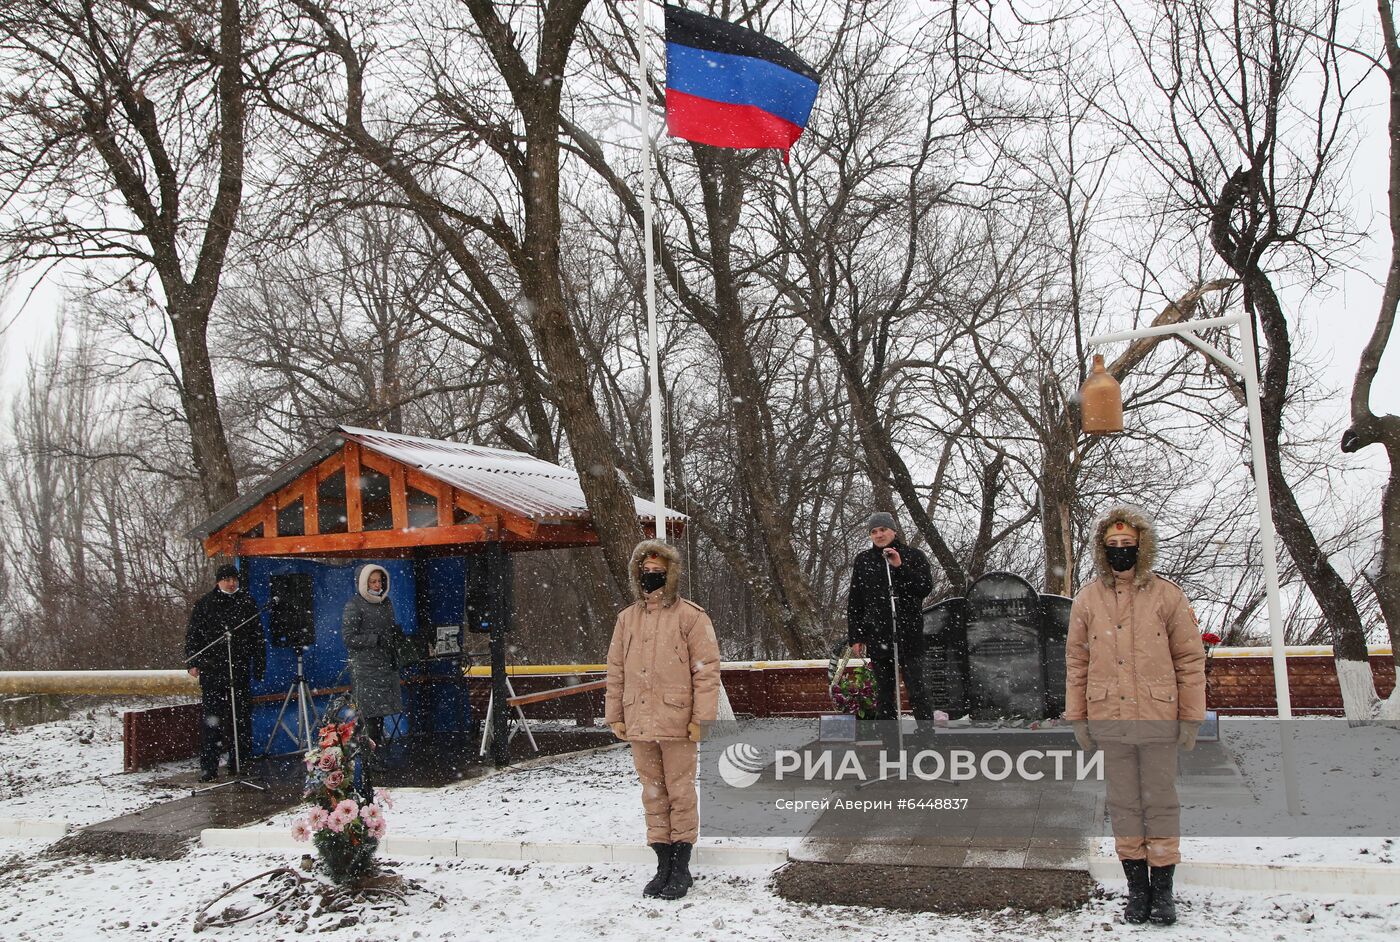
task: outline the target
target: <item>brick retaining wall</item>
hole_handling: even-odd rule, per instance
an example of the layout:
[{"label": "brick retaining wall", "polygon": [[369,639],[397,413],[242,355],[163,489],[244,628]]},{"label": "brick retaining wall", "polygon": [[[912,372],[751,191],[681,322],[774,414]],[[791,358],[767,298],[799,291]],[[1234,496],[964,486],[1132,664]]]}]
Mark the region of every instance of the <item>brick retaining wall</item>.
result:
[{"label": "brick retaining wall", "polygon": [[[757,664],[726,667],[723,673],[725,689],[735,713],[764,717],[812,717],[832,710],[826,687],[827,667],[821,662],[761,662]],[[191,757],[197,753],[200,710],[196,704],[124,713],[124,755],[127,772],[162,762]],[[1276,712],[1272,660],[1267,654],[1224,651],[1211,658],[1207,686],[1207,706],[1229,715],[1268,715]],[[1288,659],[1292,705],[1296,713],[1341,715],[1343,706],[1331,654],[1291,654]],[[528,706],[524,712],[532,719],[571,719],[586,725],[604,713],[604,692],[595,691]],[[1388,650],[1370,656],[1378,693],[1388,697],[1395,683],[1394,663]],[[567,677],[535,674],[511,677],[517,695],[556,688],[569,682]],[[473,717],[483,716],[491,689],[489,678],[473,676],[468,680]]]}]

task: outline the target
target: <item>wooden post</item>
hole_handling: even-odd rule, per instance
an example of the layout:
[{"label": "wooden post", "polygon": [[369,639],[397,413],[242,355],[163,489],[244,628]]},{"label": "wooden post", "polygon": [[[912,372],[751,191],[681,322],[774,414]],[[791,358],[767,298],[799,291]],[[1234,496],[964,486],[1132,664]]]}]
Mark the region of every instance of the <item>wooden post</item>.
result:
[{"label": "wooden post", "polygon": [[363,532],[363,518],[362,507],[360,447],[357,442],[350,441],[345,444],[345,466],[344,470],[347,523],[347,532],[354,533]]},{"label": "wooden post", "polygon": [[435,493],[437,506],[437,525],[441,527],[452,526],[454,521],[454,511],[455,507],[453,489],[448,485],[438,483]]},{"label": "wooden post", "polygon": [[278,537],[278,523],[277,516],[278,508],[275,496],[269,495],[263,503],[263,534],[265,538]]},{"label": "wooden post", "polygon": [[492,760],[498,768],[509,764],[509,750],[508,727],[510,712],[505,659],[505,639],[510,626],[509,600],[505,590],[506,555],[500,542],[492,542],[486,552],[476,558],[490,568],[490,652],[495,709],[493,716],[492,745]]},{"label": "wooden post", "polygon": [[404,466],[394,462],[390,474],[390,484],[392,527],[397,530],[403,530],[409,527],[406,477]]},{"label": "wooden post", "polygon": [[309,536],[319,535],[319,495],[318,490],[320,477],[318,473],[313,472],[309,476],[303,497],[304,503],[303,519],[304,523],[304,535]]}]

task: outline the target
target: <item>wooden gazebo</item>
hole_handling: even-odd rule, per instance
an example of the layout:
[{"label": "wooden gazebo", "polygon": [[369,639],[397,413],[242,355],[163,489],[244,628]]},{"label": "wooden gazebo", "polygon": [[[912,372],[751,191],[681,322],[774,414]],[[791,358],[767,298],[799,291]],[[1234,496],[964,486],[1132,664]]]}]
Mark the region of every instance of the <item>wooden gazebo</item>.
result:
[{"label": "wooden gazebo", "polygon": [[[392,602],[398,622],[423,643],[452,630],[489,632],[495,704],[507,703],[504,649],[512,608],[510,553],[590,546],[599,542],[575,472],[518,452],[342,426],[206,520],[191,535],[201,540],[207,555],[237,559],[248,591],[270,611],[268,677],[254,693],[274,702],[281,691],[303,689],[297,666],[304,658],[306,683],[323,691],[337,688],[347,658],[339,632],[341,612],[354,590],[354,561],[374,560],[391,572]],[[498,762],[504,762],[505,709],[493,712]],[[281,719],[255,711],[254,720],[272,743]],[[651,502],[635,501],[642,528],[655,528]],[[304,630],[294,642],[279,620],[300,619]]]},{"label": "wooden gazebo", "polygon": [[[342,426],[206,521],[196,531],[208,556],[398,557],[459,552],[487,544],[501,544],[508,552],[590,546],[598,542],[574,471],[517,452]],[[654,522],[650,502],[637,500],[638,513],[644,522]]]}]

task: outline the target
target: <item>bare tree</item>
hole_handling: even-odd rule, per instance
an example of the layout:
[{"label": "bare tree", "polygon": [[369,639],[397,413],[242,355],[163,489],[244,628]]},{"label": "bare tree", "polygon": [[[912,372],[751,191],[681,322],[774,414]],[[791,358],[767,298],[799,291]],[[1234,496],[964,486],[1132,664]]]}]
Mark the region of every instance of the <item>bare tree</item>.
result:
[{"label": "bare tree", "polygon": [[[1375,326],[1359,360],[1350,400],[1351,426],[1340,440],[1343,453],[1354,453],[1377,443],[1384,448],[1391,471],[1381,494],[1381,546],[1370,580],[1388,629],[1393,656],[1400,666],[1400,415],[1376,415],[1371,406],[1371,395],[1395,326],[1397,308],[1400,304],[1400,44],[1391,0],[1376,0],[1384,49],[1384,63],[1380,65],[1389,87],[1388,127],[1390,144],[1388,169],[1389,219],[1392,243],[1391,257]],[[1394,691],[1381,709],[1383,719],[1400,720],[1400,697]]]},{"label": "bare tree", "polygon": [[[564,304],[560,259],[560,114],[569,57],[587,0],[562,0],[539,9],[533,4],[462,0],[467,22],[452,21],[426,39],[420,51],[423,87],[395,89],[417,113],[395,129],[396,115],[376,113],[366,104],[377,88],[373,11],[348,13],[332,2],[289,0],[288,28],[296,32],[264,67],[264,94],[272,109],[295,128],[314,133],[332,145],[331,163],[348,153],[371,166],[438,241],[499,329],[505,350],[525,390],[524,405],[536,453],[555,458],[545,402],[557,409],[602,546],[616,597],[627,594],[627,559],[640,533],[634,501],[618,471],[615,450],[600,417],[577,333]],[[515,205],[478,212],[439,180],[456,163],[470,186],[485,186],[488,205],[498,193]],[[468,56],[474,69],[458,79],[459,56]],[[498,163],[483,169],[478,148],[495,157]],[[536,349],[548,375],[534,367]],[[518,291],[524,305],[515,304],[510,295]],[[518,314],[524,307],[530,335]],[[393,54],[407,58],[411,50],[400,48]],[[476,67],[490,63],[490,76]]]},{"label": "bare tree", "polygon": [[10,613],[3,643],[13,664],[30,668],[65,668],[179,666],[185,608],[206,564],[181,535],[201,506],[192,481],[187,499],[173,501],[170,486],[155,487],[153,474],[132,463],[117,448],[153,453],[157,443],[142,440],[140,430],[120,414],[126,397],[140,394],[136,383],[112,383],[97,365],[94,336],[85,327],[72,336],[64,329],[33,358],[12,408],[9,446],[0,473],[5,492],[6,572],[15,574],[7,600]]},{"label": "bare tree", "polygon": [[1325,278],[1348,239],[1333,183],[1345,151],[1349,100],[1354,87],[1341,66],[1341,52],[1330,39],[1336,37],[1341,7],[1330,0],[1277,0],[1220,10],[1207,3],[1191,1],[1151,10],[1144,19],[1120,7],[1130,45],[1142,67],[1142,78],[1157,95],[1158,111],[1144,115],[1125,94],[1119,102],[1119,123],[1168,190],[1171,211],[1187,225],[1208,233],[1216,254],[1241,282],[1244,303],[1266,349],[1260,383],[1267,471],[1278,532],[1314,597],[1330,619],[1339,674],[1343,676],[1348,717],[1356,721],[1372,712],[1375,701],[1363,620],[1353,593],[1304,514],[1285,469],[1284,436],[1294,352],[1287,316],[1275,282],[1280,271],[1298,271],[1316,282]]},{"label": "bare tree", "polygon": [[207,343],[209,321],[243,200],[246,139],[244,44],[255,28],[238,0],[173,0],[169,4],[113,0],[17,0],[0,8],[0,67],[10,75],[10,88],[0,104],[0,206],[9,215],[0,241],[11,264],[47,264],[64,258],[99,264],[109,282],[155,280],[178,352],[180,401],[189,430],[189,446],[209,510],[236,497],[236,476],[225,436]]}]

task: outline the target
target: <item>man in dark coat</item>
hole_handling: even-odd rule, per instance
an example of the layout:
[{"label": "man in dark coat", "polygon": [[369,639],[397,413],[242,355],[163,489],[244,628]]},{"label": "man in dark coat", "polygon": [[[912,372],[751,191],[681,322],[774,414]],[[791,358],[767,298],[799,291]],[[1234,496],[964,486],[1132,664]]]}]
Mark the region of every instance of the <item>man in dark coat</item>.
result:
[{"label": "man in dark coat", "polygon": [[390,574],[381,566],[367,563],[357,573],[357,592],[347,603],[343,611],[342,633],[348,656],[355,705],[369,735],[377,744],[383,741],[383,717],[403,711],[400,683],[399,644],[403,632],[396,619],[390,597]]},{"label": "man in dark coat", "polygon": [[[188,624],[185,650],[189,673],[200,681],[203,705],[200,761],[202,782],[215,779],[221,755],[228,752],[231,773],[240,775],[239,760],[246,764],[251,757],[250,683],[253,676],[261,681],[266,669],[266,652],[259,609],[251,597],[239,587],[239,571],[235,565],[221,565],[216,574],[217,586],[199,599],[194,606]],[[226,643],[224,634],[228,631],[232,636]]]},{"label": "man in dark coat", "polygon": [[[922,605],[934,586],[927,556],[902,541],[897,522],[891,513],[873,513],[866,523],[873,545],[855,556],[847,609],[848,639],[856,656],[866,656],[876,678],[877,719],[893,721],[896,717],[896,695],[894,645],[897,630],[900,675],[909,693],[915,716],[922,732],[933,732],[933,709],[928,697],[920,664],[925,647],[922,629]],[[890,595],[892,583],[895,600],[896,624],[892,626]]]}]

